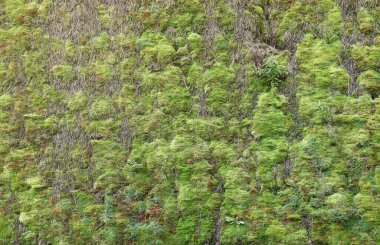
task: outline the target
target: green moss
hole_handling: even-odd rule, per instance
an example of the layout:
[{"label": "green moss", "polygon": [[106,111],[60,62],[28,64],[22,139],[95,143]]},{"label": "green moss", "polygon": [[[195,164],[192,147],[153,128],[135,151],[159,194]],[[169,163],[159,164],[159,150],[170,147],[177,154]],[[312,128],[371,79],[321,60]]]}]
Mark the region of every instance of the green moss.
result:
[{"label": "green moss", "polygon": [[38,13],[39,15],[45,18],[48,16],[49,12],[50,9],[52,4],[52,0],[42,0],[40,6],[39,4]]},{"label": "green moss", "polygon": [[28,224],[31,220],[32,221],[34,217],[32,216],[34,215],[27,212],[21,212],[19,217],[19,221],[24,224]]},{"label": "green moss", "polygon": [[9,94],[2,94],[0,97],[0,108],[2,111],[6,111],[11,109],[13,106],[15,102],[11,95]]},{"label": "green moss", "polygon": [[94,189],[103,191],[106,193],[111,193],[115,191],[121,186],[123,179],[120,173],[121,172],[112,171],[111,172],[107,172],[99,176],[94,183]]},{"label": "green moss", "polygon": [[329,74],[328,81],[326,81],[328,87],[344,92],[348,86],[350,82],[350,76],[347,71],[347,70],[341,67],[335,66],[331,66],[328,70]]},{"label": "green moss", "polygon": [[92,140],[91,142],[93,149],[93,161],[94,161],[96,165],[96,169],[100,171],[106,171],[104,170],[109,169],[111,170],[125,163],[126,157],[125,159],[125,154],[123,145],[113,141],[103,140]]},{"label": "green moss", "polygon": [[326,33],[327,31],[327,39],[329,42],[338,41],[341,35],[341,31],[343,27],[343,23],[342,14],[339,8],[335,7],[330,10],[329,11],[326,18],[324,22]]},{"label": "green moss", "polygon": [[0,236],[2,237],[3,241],[8,242],[6,241],[11,241],[13,235],[13,231],[11,229],[11,222],[5,215],[1,214],[0,217]]},{"label": "green moss", "polygon": [[109,46],[110,42],[110,35],[104,32],[98,36],[94,37],[91,41],[91,45],[92,44],[94,48],[101,50],[107,50]]},{"label": "green moss", "polygon": [[175,16],[174,17],[173,21],[173,25],[177,27],[178,29],[183,30],[187,30],[191,29],[188,27],[191,26],[192,22],[194,17],[193,14],[189,13],[184,13],[186,14],[182,14]]},{"label": "green moss", "polygon": [[73,112],[75,112],[82,111],[86,105],[87,99],[83,91],[80,91],[67,98],[67,105],[69,110]]},{"label": "green moss", "polygon": [[221,84],[219,85],[227,85],[228,83],[232,83],[234,80],[235,75],[233,71],[234,71],[232,67],[228,67],[226,66],[222,63],[215,63],[212,68],[213,69],[209,69],[204,72],[204,80],[205,84],[209,86]]},{"label": "green moss", "polygon": [[137,62],[136,58],[129,58],[131,59],[126,59],[121,62],[120,64],[120,68],[121,78],[127,80],[131,79],[132,77],[132,75],[135,70]]},{"label": "green moss", "polygon": [[377,72],[373,70],[369,70],[360,74],[358,78],[358,82],[361,87],[362,87],[371,94],[375,96],[375,97],[380,94],[380,73]]},{"label": "green moss", "polygon": [[120,126],[120,123],[112,119],[100,120],[99,121],[99,116],[95,114],[91,111],[90,116],[97,119],[96,121],[92,121],[87,125],[86,126],[86,132],[87,132],[97,137],[112,138],[117,137],[118,135],[117,130]]},{"label": "green moss", "polygon": [[270,244],[274,244],[283,241],[284,238],[287,232],[287,228],[280,222],[278,220],[274,220],[271,225],[269,225],[265,232],[265,233],[268,238],[269,245]]},{"label": "green moss", "polygon": [[147,47],[142,50],[142,54],[146,63],[146,64],[150,64],[154,62],[159,64],[160,65],[165,65],[170,64],[172,60],[176,53],[176,52],[172,46],[163,42],[152,47]]},{"label": "green moss", "polygon": [[107,7],[103,4],[102,4],[98,6],[98,12],[101,17],[102,23],[104,26],[109,27],[110,23],[110,15],[109,15]]},{"label": "green moss", "polygon": [[298,1],[296,1],[291,7],[288,11],[284,11],[278,24],[276,31],[280,41],[283,42],[285,41],[284,37],[286,32],[290,29],[290,31],[299,29],[302,22],[301,20],[302,16],[306,15],[305,6],[307,5],[302,5],[302,3]]},{"label": "green moss", "polygon": [[187,112],[190,107],[190,95],[188,91],[185,87],[167,86],[165,92],[158,92],[157,96],[158,98],[158,102],[164,112],[169,114],[172,113]]},{"label": "green moss", "polygon": [[56,78],[65,82],[69,82],[73,80],[75,78],[75,74],[74,69],[71,65],[65,64],[67,65],[55,65],[52,69],[52,71],[54,75]]},{"label": "green moss", "polygon": [[98,83],[104,83],[111,80],[113,78],[114,74],[114,72],[111,65],[109,64],[104,63],[100,62],[95,62],[97,63],[92,64],[93,70],[95,76],[94,80]]},{"label": "green moss", "polygon": [[166,44],[160,44],[155,47],[155,52],[157,52],[157,62],[162,65],[163,65],[171,63],[172,60],[176,53],[175,49],[170,45]]},{"label": "green moss", "polygon": [[356,62],[357,67],[362,71],[365,70],[370,69],[374,69],[374,70],[378,69],[380,62],[380,47],[376,46],[363,46],[359,44],[355,44],[352,49],[350,53],[352,57]]},{"label": "green moss", "polygon": [[[376,0],[356,1],[315,0],[205,1],[201,0],[155,1],[93,1],[90,5],[82,1],[20,0],[0,0],[0,241],[8,244],[214,244],[220,236],[220,244],[378,244],[380,240],[379,223],[380,158],[379,39],[378,27],[379,11]],[[348,94],[358,82],[359,86],[355,94]],[[308,237],[307,228],[311,233],[311,242]]]},{"label": "green moss", "polygon": [[97,119],[106,118],[111,116],[114,115],[115,111],[112,100],[109,98],[100,98],[92,104],[91,107],[89,114],[92,119]]},{"label": "green moss", "polygon": [[280,64],[274,59],[267,59],[262,67],[257,71],[257,75],[261,78],[265,80],[267,83],[271,85],[271,87],[275,87],[279,86],[279,84],[285,80],[288,73],[287,68],[284,66]]},{"label": "green moss", "polygon": [[[39,190],[38,189],[45,187],[43,186],[45,186],[42,181],[41,177],[37,176],[36,177],[32,177],[27,179],[26,182],[27,184],[31,186],[31,188]],[[20,218],[21,220],[21,217]]]},{"label": "green moss", "polygon": [[203,37],[200,35],[196,33],[191,33],[190,35],[189,33],[188,40],[190,44],[190,47],[196,52],[198,52],[202,46],[203,44]]},{"label": "green moss", "polygon": [[373,17],[366,9],[362,8],[358,11],[357,17],[359,24],[360,29],[364,34],[368,34],[374,31],[375,29],[375,20]]},{"label": "green moss", "polygon": [[[28,77],[33,78],[41,79],[41,74],[45,73],[46,66],[43,61],[44,61],[46,57],[45,57],[43,53],[37,52],[33,52],[24,55],[24,61],[25,73]],[[64,65],[61,67],[56,67],[58,66],[53,67],[53,72],[57,77],[60,76],[71,76],[72,71],[64,71]],[[67,80],[71,80],[69,79],[64,79]],[[59,74],[56,73],[61,73]]]},{"label": "green moss", "polygon": [[142,85],[144,89],[148,89],[146,91],[155,92],[149,89],[156,88],[154,89],[166,87],[170,88],[170,86],[175,85],[180,85],[181,83],[182,72],[181,71],[178,67],[172,66],[168,66],[162,71],[156,72],[152,72],[144,71]]}]

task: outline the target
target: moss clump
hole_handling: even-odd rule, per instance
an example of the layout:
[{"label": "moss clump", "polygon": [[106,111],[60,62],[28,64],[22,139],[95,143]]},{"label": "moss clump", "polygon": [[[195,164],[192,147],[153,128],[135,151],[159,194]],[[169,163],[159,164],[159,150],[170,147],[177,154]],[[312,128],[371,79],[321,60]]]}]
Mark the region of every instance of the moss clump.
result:
[{"label": "moss clump", "polygon": [[104,32],[98,36],[94,37],[91,41],[92,44],[94,48],[101,50],[105,50],[108,49],[110,42],[110,35]]},{"label": "moss clump", "polygon": [[190,46],[194,51],[195,52],[199,52],[199,51],[202,46],[203,42],[203,37],[200,35],[196,33],[192,33],[190,34],[189,34],[188,38],[187,38],[190,44]]},{"label": "moss clump", "polygon": [[379,68],[380,66],[380,47],[378,46],[363,46],[359,44],[355,44],[350,52],[350,53],[352,57],[356,62],[357,67],[362,71],[365,70],[371,69],[375,70]]},{"label": "moss clump", "polygon": [[65,82],[69,82],[72,81],[75,77],[75,73],[74,69],[71,65],[65,64],[61,65],[55,65],[52,69],[52,71],[54,75],[56,78]]},{"label": "moss clump", "polygon": [[380,244],[380,166],[380,83],[379,0],[153,0],[64,1],[42,0],[0,0],[0,243],[5,244],[191,244]]},{"label": "moss clump", "polygon": [[366,9],[362,8],[358,11],[357,17],[359,24],[360,29],[364,34],[368,34],[374,31],[375,29],[376,22],[372,15],[366,10]]},{"label": "moss clump", "polygon": [[380,73],[376,71],[372,70],[368,70],[360,74],[358,78],[358,82],[361,87],[362,87],[372,95],[375,97],[377,97],[380,93]]}]

